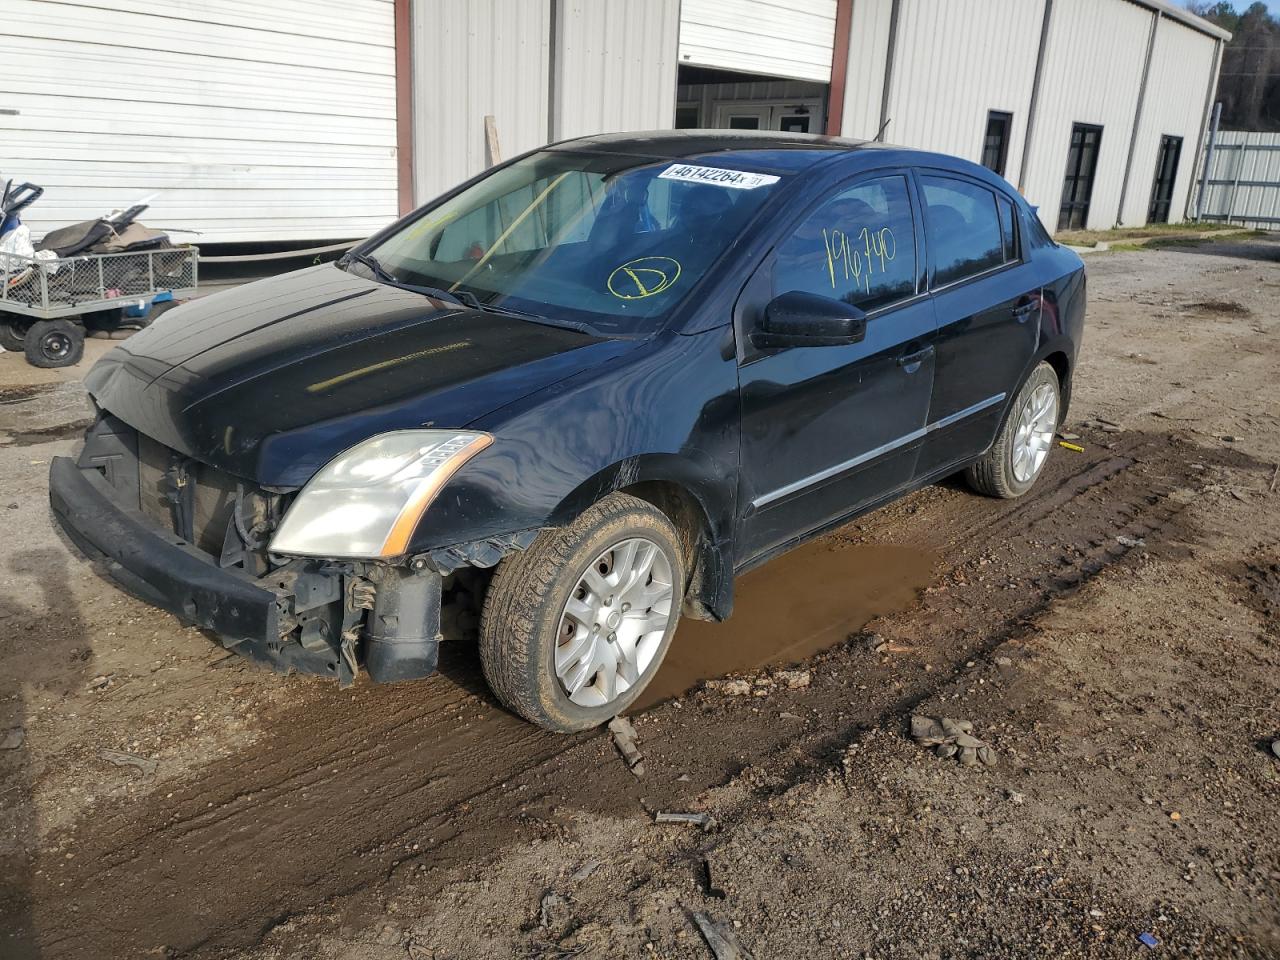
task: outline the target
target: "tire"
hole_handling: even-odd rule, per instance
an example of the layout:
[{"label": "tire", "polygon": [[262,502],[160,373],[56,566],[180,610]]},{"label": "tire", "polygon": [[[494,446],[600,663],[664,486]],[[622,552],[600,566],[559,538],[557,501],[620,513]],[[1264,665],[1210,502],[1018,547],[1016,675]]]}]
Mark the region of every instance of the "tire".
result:
[{"label": "tire", "polygon": [[[1050,365],[1042,362],[1036,367],[1018,392],[1010,406],[995,442],[985,455],[965,470],[966,480],[975,491],[985,495],[1008,499],[1019,497],[1031,489],[1043,469],[1053,445],[1061,408],[1060,384],[1056,373]],[[1028,416],[1043,411],[1028,427]],[[1044,410],[1045,403],[1051,403],[1051,408]]]},{"label": "tire", "polygon": [[158,304],[153,304],[146,316],[139,321],[137,321],[139,329],[147,327],[165,313],[180,306],[182,302],[175,300],[168,300]]},{"label": "tire", "polygon": [[144,317],[123,317],[115,329],[141,330],[146,328],[166,312],[180,305],[177,300],[169,300],[152,306]]},{"label": "tire", "polygon": [[24,349],[24,344],[26,325],[5,321],[0,321],[0,345],[4,350],[21,353]]},{"label": "tire", "polygon": [[[546,730],[568,733],[594,728],[620,713],[636,699],[660,667],[678,622],[686,581],[684,556],[679,535],[666,515],[647,502],[623,493],[613,493],[584,512],[569,526],[542,531],[526,551],[507,557],[498,567],[486,597],[480,627],[480,652],[484,673],[493,692],[505,707]],[[619,651],[630,651],[630,659],[620,666],[613,698],[608,698],[608,668],[591,673],[596,650],[604,657],[616,657]],[[577,602],[578,620],[565,609],[572,596]],[[642,570],[649,546],[654,549],[648,574]],[[564,660],[565,682],[557,672],[557,651]],[[649,611],[639,611],[639,605],[660,594]],[[572,659],[574,650],[590,651],[579,660]],[[606,588],[600,592],[587,585],[589,581]],[[571,695],[570,684],[581,684]]]},{"label": "tire", "polygon": [[83,358],[85,333],[78,324],[64,319],[36,321],[30,327],[24,340],[24,351],[28,362],[37,367],[46,368],[56,368],[74,365]]},{"label": "tire", "polygon": [[119,327],[124,313],[121,307],[103,310],[87,312],[80,315],[80,324],[88,333],[104,332],[108,333]]}]

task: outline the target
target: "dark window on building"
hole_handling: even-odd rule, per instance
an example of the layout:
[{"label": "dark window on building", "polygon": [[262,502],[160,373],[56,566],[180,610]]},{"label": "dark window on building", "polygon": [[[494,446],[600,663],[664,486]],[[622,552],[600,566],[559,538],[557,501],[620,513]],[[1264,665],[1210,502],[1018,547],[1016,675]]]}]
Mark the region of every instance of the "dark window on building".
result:
[{"label": "dark window on building", "polygon": [[870,312],[916,294],[917,264],[913,214],[906,180],[898,175],[861,182],[846,189],[817,207],[778,248],[773,274],[775,295],[796,290],[838,299]]},{"label": "dark window on building", "polygon": [[676,109],[675,120],[675,129],[688,129],[697,128],[699,124],[699,108],[696,106],[678,106]]},{"label": "dark window on building", "polygon": [[991,190],[970,182],[946,177],[925,176],[921,178],[926,209],[926,238],[934,265],[934,288],[943,286],[989,270],[1006,262],[1005,243],[996,196]]},{"label": "dark window on building", "polygon": [[1002,177],[1005,173],[1012,120],[1012,114],[1004,112],[992,111],[988,114],[981,164]]},{"label": "dark window on building", "polygon": [[1147,219],[1148,223],[1168,223],[1182,144],[1182,137],[1162,136]]},{"label": "dark window on building", "polygon": [[729,117],[729,129],[760,129],[760,121],[759,117],[750,115],[738,115]]},{"label": "dark window on building", "polygon": [[1086,228],[1103,127],[1078,123],[1073,125],[1057,229],[1081,229]]}]

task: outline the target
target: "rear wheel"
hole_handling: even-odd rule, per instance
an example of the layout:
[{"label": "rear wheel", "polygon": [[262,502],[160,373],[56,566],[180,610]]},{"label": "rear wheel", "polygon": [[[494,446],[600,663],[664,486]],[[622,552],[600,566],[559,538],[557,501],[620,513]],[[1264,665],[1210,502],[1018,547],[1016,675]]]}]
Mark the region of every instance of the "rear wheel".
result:
[{"label": "rear wheel", "polygon": [[23,352],[24,348],[24,340],[27,324],[9,321],[0,321],[0,344],[6,351]]},{"label": "rear wheel", "polygon": [[63,367],[73,365],[83,359],[85,331],[77,324],[65,319],[36,321],[29,328],[24,339],[23,348],[27,359],[33,366],[45,368]]},{"label": "rear wheel", "polygon": [[1001,498],[1016,498],[1031,489],[1043,468],[1053,444],[1057,428],[1060,405],[1060,388],[1057,374],[1049,363],[1041,363],[1034,370],[1015,397],[995,442],[984,457],[966,469],[966,479],[977,492]]},{"label": "rear wheel", "polygon": [[502,704],[539,726],[558,732],[580,731],[604,723],[635,701],[656,672],[670,644],[682,607],[685,572],[680,540],[669,519],[653,505],[626,494],[614,493],[583,513],[570,526],[542,532],[527,550],[507,558],[498,568],[487,594],[481,625],[480,650],[485,676]]}]

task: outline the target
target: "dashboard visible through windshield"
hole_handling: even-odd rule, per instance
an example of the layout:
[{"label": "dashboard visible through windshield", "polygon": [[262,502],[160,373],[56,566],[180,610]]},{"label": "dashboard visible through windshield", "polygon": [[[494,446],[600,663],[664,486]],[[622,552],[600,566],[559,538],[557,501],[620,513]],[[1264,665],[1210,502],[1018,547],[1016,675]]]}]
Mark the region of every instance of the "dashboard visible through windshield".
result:
[{"label": "dashboard visible through windshield", "polygon": [[603,332],[642,333],[654,328],[680,302],[739,233],[778,184],[779,176],[694,163],[546,150],[513,163],[448,200],[367,251],[387,278],[401,285],[436,288],[486,306],[589,325]]}]

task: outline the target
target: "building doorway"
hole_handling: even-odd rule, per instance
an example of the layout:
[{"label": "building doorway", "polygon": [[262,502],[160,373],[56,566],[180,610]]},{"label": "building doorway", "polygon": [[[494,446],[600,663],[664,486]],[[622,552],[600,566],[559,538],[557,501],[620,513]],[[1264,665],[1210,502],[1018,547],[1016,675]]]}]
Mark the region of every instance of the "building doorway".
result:
[{"label": "building doorway", "polygon": [[1089,210],[1097,165],[1102,130],[1101,126],[1077,123],[1073,125],[1057,229],[1083,229],[1087,227]]},{"label": "building doorway", "polygon": [[814,128],[815,122],[821,118],[821,100],[813,100],[766,103],[759,102],[743,103],[719,101],[714,103],[714,128],[769,130],[809,133],[823,132]]},{"label": "building doorway", "polygon": [[1168,223],[1183,138],[1166,135],[1161,137],[1160,148],[1147,219],[1147,223]]},{"label": "building doorway", "polygon": [[678,78],[676,128],[708,128],[742,130],[765,130],[819,134],[825,132],[828,85],[810,81],[781,79],[692,66],[681,66]]}]

